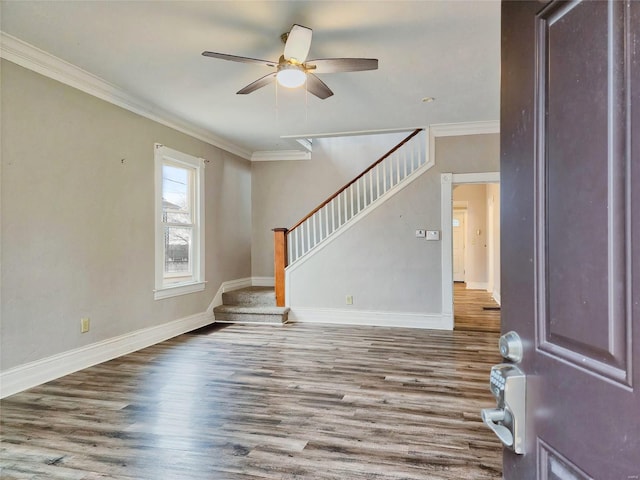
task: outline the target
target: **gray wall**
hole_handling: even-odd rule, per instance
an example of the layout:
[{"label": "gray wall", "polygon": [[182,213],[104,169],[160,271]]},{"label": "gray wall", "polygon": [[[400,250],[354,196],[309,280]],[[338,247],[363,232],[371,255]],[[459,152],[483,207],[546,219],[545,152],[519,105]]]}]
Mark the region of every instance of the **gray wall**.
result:
[{"label": "gray wall", "polygon": [[[2,259],[1,268],[1,370],[89,344],[205,311],[223,281],[251,276],[251,172],[249,162],[203,142],[5,61],[2,62],[1,122],[2,133],[1,226]],[[154,180],[154,141],[209,161],[205,167],[206,215],[206,291],[154,302]],[[80,335],[80,317],[91,317],[91,332]]]},{"label": "gray wall", "polygon": [[[473,173],[499,170],[499,136],[495,134],[437,138],[436,143],[436,165],[411,184],[305,262],[300,268],[292,269],[289,304],[293,307],[328,308],[391,312],[438,314],[442,311],[441,242],[430,242],[415,238],[415,229],[441,230],[440,174],[445,172],[458,173]],[[353,306],[345,306],[345,295],[353,295]]]}]

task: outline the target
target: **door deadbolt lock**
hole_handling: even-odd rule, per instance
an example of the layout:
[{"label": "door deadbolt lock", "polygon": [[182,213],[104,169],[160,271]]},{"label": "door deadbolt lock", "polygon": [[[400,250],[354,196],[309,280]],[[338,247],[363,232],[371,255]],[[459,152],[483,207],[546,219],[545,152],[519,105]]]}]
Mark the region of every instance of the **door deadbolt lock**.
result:
[{"label": "door deadbolt lock", "polygon": [[521,362],[523,355],[523,345],[520,336],[514,331],[510,331],[499,338],[499,350],[502,357],[515,363]]}]

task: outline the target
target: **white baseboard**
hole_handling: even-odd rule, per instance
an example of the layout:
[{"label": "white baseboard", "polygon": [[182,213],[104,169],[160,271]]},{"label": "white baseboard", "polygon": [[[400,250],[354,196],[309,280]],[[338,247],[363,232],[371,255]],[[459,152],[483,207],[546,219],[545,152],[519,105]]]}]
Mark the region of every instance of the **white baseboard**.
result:
[{"label": "white baseboard", "polygon": [[497,305],[501,305],[501,299],[500,292],[498,291],[494,291],[492,294],[493,299],[499,304]]},{"label": "white baseboard", "polygon": [[467,284],[466,289],[479,290],[484,290],[486,291],[488,287],[488,283],[486,282],[467,282]]},{"label": "white baseboard", "polygon": [[301,307],[291,307],[289,314],[289,322],[314,323],[378,326],[448,330],[453,330],[453,316],[449,314],[429,314],[397,312],[364,311],[360,310],[328,309]]},{"label": "white baseboard", "polygon": [[153,327],[135,331],[119,336],[22,365],[0,373],[0,399],[8,396],[83,369],[147,347],[212,323],[214,319],[212,314],[205,312],[186,317]]},{"label": "white baseboard", "polygon": [[217,306],[222,305],[222,293],[252,286],[266,286],[273,287],[275,284],[274,277],[247,277],[239,279],[226,281],[221,284],[213,299],[206,310],[208,313],[212,313],[214,308]]},{"label": "white baseboard", "polygon": [[253,277],[252,276],[251,281],[252,286],[253,286],[273,287],[275,285],[275,281],[274,277]]},{"label": "white baseboard", "polygon": [[222,293],[230,291],[235,290],[252,286],[252,277],[246,277],[240,279],[232,280],[223,282],[220,286],[213,299],[206,310],[208,313],[212,313],[214,308],[217,306],[222,305]]}]

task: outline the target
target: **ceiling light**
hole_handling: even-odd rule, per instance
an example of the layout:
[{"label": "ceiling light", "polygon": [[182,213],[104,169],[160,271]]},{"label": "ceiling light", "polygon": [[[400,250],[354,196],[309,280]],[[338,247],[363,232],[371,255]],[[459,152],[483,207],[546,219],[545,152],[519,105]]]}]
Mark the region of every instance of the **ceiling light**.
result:
[{"label": "ceiling light", "polygon": [[296,88],[302,86],[306,80],[306,73],[301,65],[289,64],[283,64],[278,67],[277,80],[280,85],[289,88]]},{"label": "ceiling light", "polygon": [[435,99],[434,97],[424,97],[423,99],[422,97],[422,102],[426,103],[430,103],[436,100]]}]

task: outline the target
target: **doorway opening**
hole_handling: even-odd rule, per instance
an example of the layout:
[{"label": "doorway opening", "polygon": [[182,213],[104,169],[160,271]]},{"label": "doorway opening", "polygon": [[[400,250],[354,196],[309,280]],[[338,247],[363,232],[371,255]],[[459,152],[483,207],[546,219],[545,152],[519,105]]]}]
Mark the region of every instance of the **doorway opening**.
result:
[{"label": "doorway opening", "polygon": [[500,201],[499,172],[471,174],[442,174],[443,192],[442,202],[443,240],[450,239],[443,244],[443,311],[450,305],[452,327],[456,330],[482,331],[500,333],[501,319],[500,310]]}]

